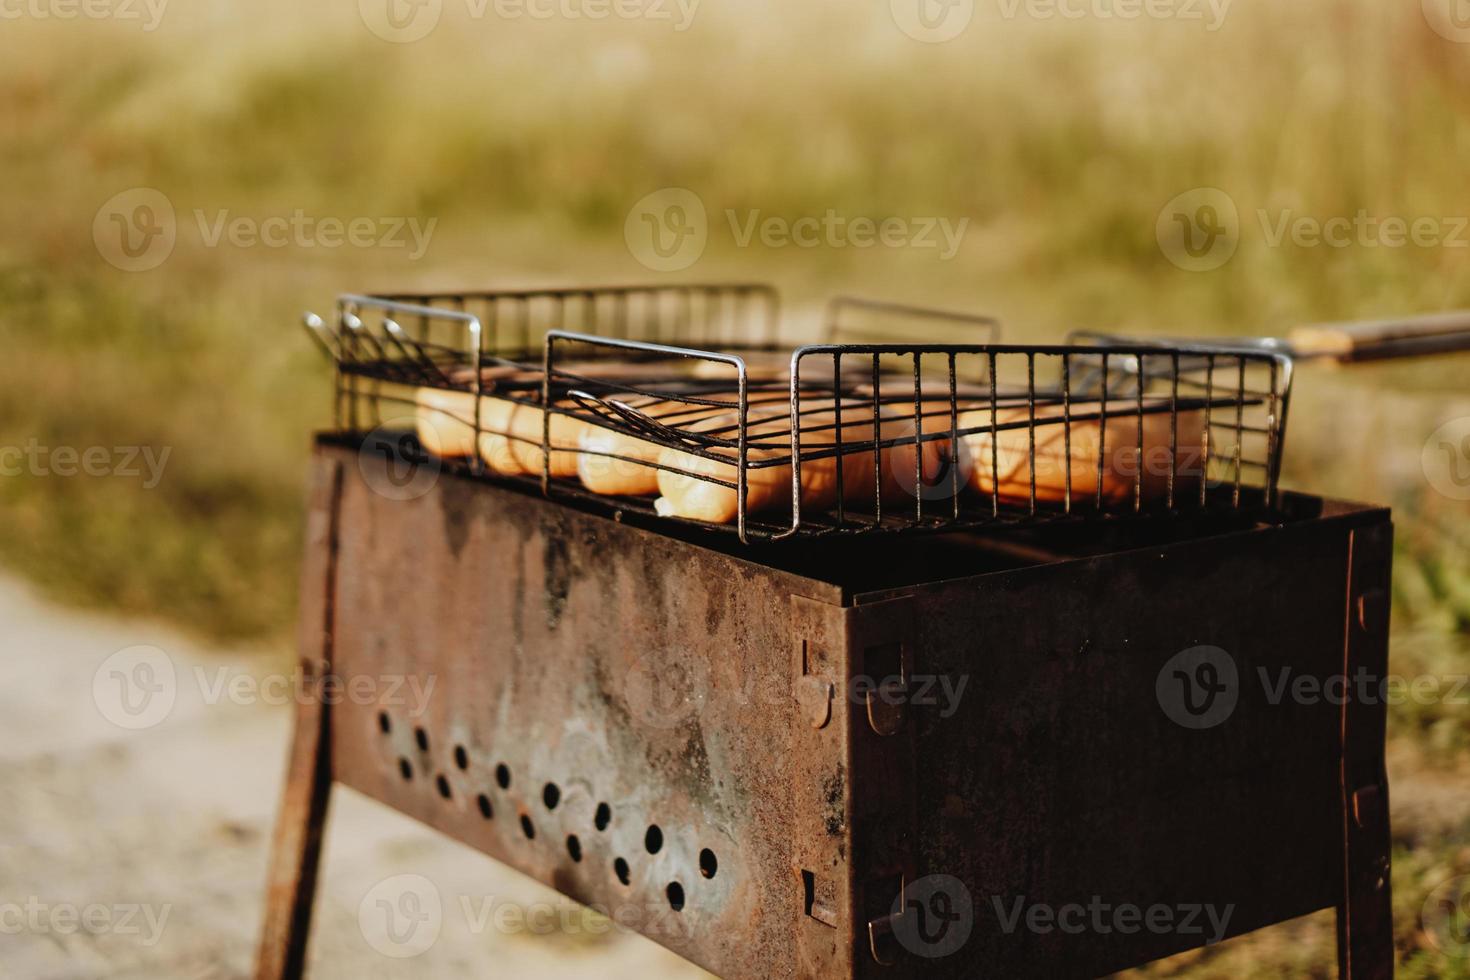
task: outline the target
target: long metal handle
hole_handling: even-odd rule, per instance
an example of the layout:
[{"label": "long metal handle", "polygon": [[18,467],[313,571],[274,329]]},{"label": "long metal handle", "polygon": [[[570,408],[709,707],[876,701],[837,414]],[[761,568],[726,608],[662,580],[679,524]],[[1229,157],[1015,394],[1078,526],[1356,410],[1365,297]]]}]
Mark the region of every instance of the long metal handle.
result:
[{"label": "long metal handle", "polygon": [[1329,359],[1349,363],[1421,356],[1470,351],[1470,310],[1428,316],[1355,323],[1322,324],[1300,327],[1290,332],[1289,343],[1294,355],[1300,359]]}]

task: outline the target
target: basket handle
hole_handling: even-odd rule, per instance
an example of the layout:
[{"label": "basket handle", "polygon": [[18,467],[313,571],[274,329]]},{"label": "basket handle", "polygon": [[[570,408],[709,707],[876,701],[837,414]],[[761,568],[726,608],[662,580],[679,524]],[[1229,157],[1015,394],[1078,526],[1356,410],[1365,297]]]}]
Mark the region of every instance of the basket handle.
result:
[{"label": "basket handle", "polygon": [[1301,359],[1326,359],[1347,363],[1425,356],[1470,351],[1470,310],[1425,316],[1356,323],[1332,323],[1300,327],[1290,333],[1289,340],[1293,353]]}]

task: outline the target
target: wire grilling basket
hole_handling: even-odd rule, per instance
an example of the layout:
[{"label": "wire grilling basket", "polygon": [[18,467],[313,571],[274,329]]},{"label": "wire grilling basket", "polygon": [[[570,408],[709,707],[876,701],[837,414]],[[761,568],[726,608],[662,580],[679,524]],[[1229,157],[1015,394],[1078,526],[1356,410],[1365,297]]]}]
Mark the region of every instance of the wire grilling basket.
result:
[{"label": "wire grilling basket", "polygon": [[[309,314],[306,326],[337,365],[335,419],[340,436],[373,441],[402,456],[662,520],[729,530],[746,542],[814,535],[936,531],[1069,520],[1216,513],[1269,517],[1275,505],[1293,371],[1289,354],[1257,346],[1149,343],[1078,333],[1065,345],[1001,345],[998,324],[988,317],[843,298],[829,304],[821,343],[782,347],[777,295],[764,285],[728,284],[620,287],[341,297],[332,326]],[[920,344],[879,341],[921,333],[964,341]]]}]

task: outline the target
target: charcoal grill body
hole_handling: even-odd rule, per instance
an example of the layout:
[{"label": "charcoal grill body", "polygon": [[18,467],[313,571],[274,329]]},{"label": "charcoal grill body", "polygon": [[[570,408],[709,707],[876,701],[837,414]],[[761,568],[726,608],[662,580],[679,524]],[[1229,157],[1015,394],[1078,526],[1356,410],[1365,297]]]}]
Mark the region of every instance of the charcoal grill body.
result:
[{"label": "charcoal grill body", "polygon": [[[435,677],[434,695],[418,718],[399,705],[302,703],[276,839],[259,976],[300,975],[327,799],[334,782],[351,786],[615,918],[723,977],[1097,976],[1202,944],[1210,931],[1005,926],[1014,909],[1082,904],[1231,908],[1227,936],[1336,907],[1344,977],[1392,975],[1383,707],[1364,698],[1270,698],[1279,678],[1385,675],[1391,531],[1387,512],[1288,495],[1280,526],[1187,527],[1179,522],[1035,534],[1003,544],[962,536],[794,542],[790,548],[746,549],[726,537],[651,530],[473,478],[443,474],[413,500],[383,495],[386,461],[324,439],[314,455],[300,653],[309,676]],[[1206,645],[1227,652],[1239,674],[1234,711],[1213,727],[1183,727],[1163,708],[1160,673],[1177,653]]]}]

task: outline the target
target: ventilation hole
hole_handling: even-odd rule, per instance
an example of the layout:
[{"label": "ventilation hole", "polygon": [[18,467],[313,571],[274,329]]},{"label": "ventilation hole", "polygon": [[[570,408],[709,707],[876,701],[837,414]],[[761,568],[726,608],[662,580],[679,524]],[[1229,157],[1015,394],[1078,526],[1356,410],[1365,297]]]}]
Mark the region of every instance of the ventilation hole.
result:
[{"label": "ventilation hole", "polygon": [[378,725],[382,734],[387,734],[391,733],[392,726],[390,718],[386,710],[378,713]]},{"label": "ventilation hole", "polygon": [[424,728],[420,727],[415,727],[415,739],[420,751],[427,752],[429,748],[429,742],[428,735]]},{"label": "ventilation hole", "polygon": [[682,911],[685,905],[685,895],[682,886],[677,882],[671,882],[667,887],[666,892],[671,907],[675,912]]},{"label": "ventilation hole", "polygon": [[480,793],[477,798],[477,804],[482,817],[488,820],[493,818],[493,808],[490,800],[487,795]]},{"label": "ventilation hole", "polygon": [[536,833],[534,825],[528,815],[521,815],[520,820],[521,828],[526,838],[534,841]]},{"label": "ventilation hole", "polygon": [[630,871],[628,863],[625,859],[620,857],[615,859],[614,864],[614,871],[619,882],[625,886],[630,885]]},{"label": "ventilation hole", "polygon": [[612,819],[612,814],[610,806],[606,803],[600,803],[596,809],[594,821],[595,826],[598,831],[606,831]]},{"label": "ventilation hole", "polygon": [[456,766],[462,771],[467,770],[469,763],[468,755],[466,749],[461,745],[457,745],[454,750],[454,758]]},{"label": "ventilation hole", "polygon": [[452,795],[451,787],[445,775],[441,774],[436,777],[436,784],[439,794],[446,800],[451,799]]},{"label": "ventilation hole", "polygon": [[716,856],[712,850],[706,848],[701,851],[699,855],[699,867],[701,875],[706,879],[710,879],[714,878],[718,870],[718,862]]},{"label": "ventilation hole", "polygon": [[645,836],[645,846],[649,854],[656,854],[662,849],[663,843],[663,835],[660,827],[656,825],[651,825],[648,829]]},{"label": "ventilation hole", "polygon": [[405,781],[413,779],[413,769],[411,764],[407,758],[400,758],[398,761],[400,774]]},{"label": "ventilation hole", "polygon": [[566,844],[569,855],[575,863],[580,863],[582,860],[582,848],[578,837],[574,834],[567,837]]},{"label": "ventilation hole", "polygon": [[545,805],[548,810],[555,810],[560,801],[561,795],[559,788],[553,783],[549,783],[544,787],[543,794],[543,800]]},{"label": "ventilation hole", "polygon": [[511,782],[511,776],[510,771],[504,763],[497,765],[495,773],[497,783],[501,789],[508,789]]}]

